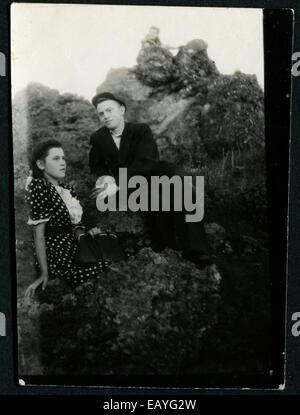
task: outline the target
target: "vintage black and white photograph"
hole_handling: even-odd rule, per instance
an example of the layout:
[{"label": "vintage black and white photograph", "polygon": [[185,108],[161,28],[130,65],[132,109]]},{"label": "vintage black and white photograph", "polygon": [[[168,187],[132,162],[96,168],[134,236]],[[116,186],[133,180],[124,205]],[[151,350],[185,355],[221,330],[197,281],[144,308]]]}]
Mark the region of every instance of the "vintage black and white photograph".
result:
[{"label": "vintage black and white photograph", "polygon": [[72,378],[107,376],[105,386],[109,386],[113,377],[126,375],[130,386],[130,376],[210,377],[210,386],[219,388],[221,376],[264,375],[272,374],[271,299],[270,290],[264,113],[263,9],[145,6],[14,3],[11,8],[11,65],[17,298],[18,356],[18,376],[22,385],[29,377],[67,377],[72,386]]}]

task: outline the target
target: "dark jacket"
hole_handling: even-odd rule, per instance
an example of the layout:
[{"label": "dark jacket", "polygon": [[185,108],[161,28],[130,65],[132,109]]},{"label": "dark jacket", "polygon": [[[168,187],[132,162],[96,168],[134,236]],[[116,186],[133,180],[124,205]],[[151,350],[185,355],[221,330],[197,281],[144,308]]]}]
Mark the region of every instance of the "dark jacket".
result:
[{"label": "dark jacket", "polygon": [[98,177],[105,175],[112,175],[118,183],[119,168],[123,167],[127,168],[127,172],[128,180],[131,176],[138,175],[149,176],[155,167],[159,158],[159,153],[150,128],[145,124],[141,124],[125,123],[124,130],[122,136],[119,151],[117,148],[109,131],[105,126],[101,128],[92,134],[90,140],[91,147],[89,158],[89,162],[91,173]]}]

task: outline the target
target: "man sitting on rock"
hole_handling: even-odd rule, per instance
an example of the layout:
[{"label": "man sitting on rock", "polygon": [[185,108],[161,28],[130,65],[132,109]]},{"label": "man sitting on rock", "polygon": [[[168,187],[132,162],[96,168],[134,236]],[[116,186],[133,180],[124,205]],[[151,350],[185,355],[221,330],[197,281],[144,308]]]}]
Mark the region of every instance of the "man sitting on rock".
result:
[{"label": "man sitting on rock", "polygon": [[142,41],[142,49],[143,49],[151,47],[162,47],[162,48],[178,50],[179,49],[178,45],[177,47],[170,46],[166,44],[162,44],[160,39],[159,36],[160,30],[157,26],[153,26],[151,27],[150,27],[149,31],[145,37]]},{"label": "man sitting on rock", "polygon": [[154,26],[152,26],[149,30],[148,34],[145,37],[142,41],[142,48],[145,48],[153,46],[161,46],[161,42],[159,38],[159,34],[160,30],[158,27]]},{"label": "man sitting on rock", "polygon": [[[108,197],[119,190],[119,168],[126,168],[128,181],[132,176],[143,176],[150,182],[152,176],[165,176],[170,177],[179,176],[183,178],[184,174],[177,166],[165,161],[159,161],[159,153],[149,125],[125,122],[126,103],[109,92],[105,92],[95,96],[92,101],[98,113],[100,121],[103,126],[92,134],[90,140],[91,147],[89,159],[90,171],[96,178],[96,186],[91,194],[91,198]],[[174,211],[174,207],[171,202],[172,208],[168,211],[151,211],[151,209],[145,213],[152,235],[153,247],[159,250],[169,247],[181,250],[185,258],[192,261],[201,269],[212,264],[202,221],[194,222],[185,222],[186,210]],[[151,195],[152,188],[149,192],[150,199],[153,196],[166,197],[161,191],[159,195]]]}]

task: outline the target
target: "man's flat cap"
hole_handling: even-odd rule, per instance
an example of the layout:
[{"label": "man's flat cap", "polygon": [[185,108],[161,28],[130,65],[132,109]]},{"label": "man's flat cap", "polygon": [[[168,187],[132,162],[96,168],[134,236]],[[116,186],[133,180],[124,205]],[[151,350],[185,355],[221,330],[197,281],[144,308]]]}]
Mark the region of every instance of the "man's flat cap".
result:
[{"label": "man's flat cap", "polygon": [[92,103],[97,109],[97,105],[101,102],[108,100],[112,100],[117,102],[122,105],[126,108],[126,104],[120,99],[116,97],[111,93],[107,92],[103,93],[101,93],[96,95],[92,100]]}]

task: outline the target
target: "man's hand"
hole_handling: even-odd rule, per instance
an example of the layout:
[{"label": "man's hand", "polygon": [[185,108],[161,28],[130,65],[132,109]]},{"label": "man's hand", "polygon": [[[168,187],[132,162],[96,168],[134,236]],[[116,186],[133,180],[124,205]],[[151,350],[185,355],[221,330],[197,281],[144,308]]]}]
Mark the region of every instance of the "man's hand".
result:
[{"label": "man's hand", "polygon": [[96,199],[98,195],[105,191],[107,189],[108,185],[106,182],[102,187],[94,187],[89,197],[91,199]]},{"label": "man's hand", "polygon": [[119,189],[117,185],[116,184],[114,177],[110,176],[102,176],[97,179],[96,184],[96,185],[93,189],[90,195],[90,199],[96,199],[99,197],[100,199],[104,199],[108,196],[112,196],[117,193]]}]

